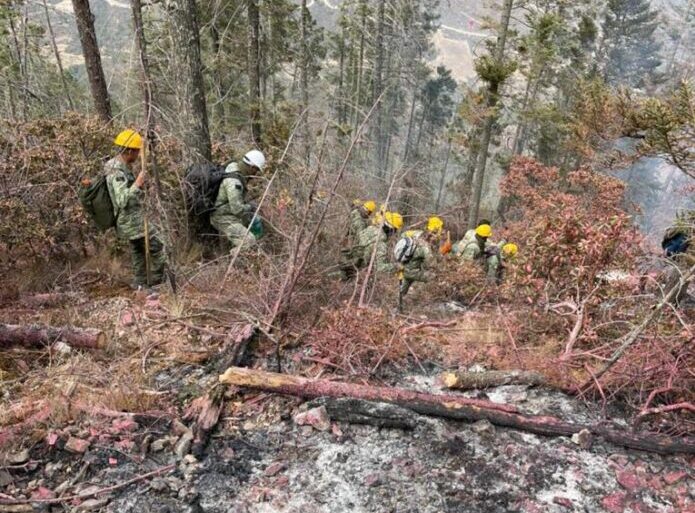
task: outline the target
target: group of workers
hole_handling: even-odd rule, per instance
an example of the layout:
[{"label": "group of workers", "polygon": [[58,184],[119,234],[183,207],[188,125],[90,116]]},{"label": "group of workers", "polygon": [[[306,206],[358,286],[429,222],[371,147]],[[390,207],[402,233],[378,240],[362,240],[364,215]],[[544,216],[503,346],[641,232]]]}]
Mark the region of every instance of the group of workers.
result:
[{"label": "group of workers", "polygon": [[[346,244],[341,253],[340,268],[342,279],[349,280],[359,270],[371,267],[374,272],[394,274],[399,278],[401,299],[415,282],[427,282],[430,278],[434,258],[447,255],[463,260],[480,262],[489,280],[499,282],[502,278],[506,262],[518,253],[517,244],[502,241],[493,242],[491,223],[485,219],[480,220],[476,228],[467,231],[461,240],[452,245],[449,240],[443,240],[444,224],[440,217],[435,216],[428,218],[423,228],[403,231],[393,249],[393,258],[389,258],[389,241],[402,230],[404,223],[402,215],[381,206],[378,210],[375,201],[355,201],[351,210]],[[167,263],[164,246],[157,227],[147,222],[143,207],[143,188],[147,177],[143,167],[135,177],[133,170],[143,147],[142,137],[134,130],[123,130],[115,139],[116,155],[105,164],[105,182],[110,199],[118,235],[130,245],[135,288],[150,287],[163,282]],[[247,180],[261,172],[267,162],[263,153],[257,150],[249,150],[240,161],[228,164],[214,193],[214,200],[209,219],[211,225],[234,247],[249,247],[255,244],[257,235],[254,228],[256,206],[246,200]],[[691,243],[695,235],[695,212],[691,211],[668,230],[662,245],[667,256],[681,269],[695,262],[695,244]],[[687,294],[687,283],[677,295],[676,302],[680,302]]]},{"label": "group of workers", "polygon": [[488,279],[497,282],[501,281],[506,261],[514,257],[518,251],[517,244],[502,241],[495,243],[490,239],[493,235],[490,220],[481,220],[475,229],[468,230],[463,238],[453,246],[448,240],[443,240],[444,230],[444,222],[440,217],[434,216],[428,218],[423,229],[412,229],[404,231],[394,247],[393,260],[389,258],[388,241],[403,228],[403,217],[399,213],[386,210],[384,205],[377,210],[376,202],[355,200],[350,215],[349,229],[347,235],[348,243],[341,253],[340,271],[343,280],[349,280],[361,269],[370,267],[377,273],[388,273],[397,275],[400,283],[400,297],[405,296],[414,282],[425,282],[430,279],[433,261],[437,254],[446,255],[451,254],[455,257],[463,260],[480,262],[485,268]]},{"label": "group of workers", "polygon": [[[129,242],[134,277],[133,288],[144,288],[158,285],[163,281],[167,263],[164,246],[157,227],[148,223],[144,213],[143,203],[146,174],[143,168],[135,177],[133,170],[143,148],[143,138],[134,130],[123,130],[115,139],[116,155],[105,164],[105,174],[108,191],[113,207],[117,232],[120,238]],[[210,218],[210,224],[233,246],[252,246],[255,242],[255,236],[245,220],[255,207],[246,201],[247,179],[260,173],[266,162],[265,156],[259,150],[251,150],[245,154],[241,161],[228,164],[223,178],[219,184]]]},{"label": "group of workers", "polygon": [[[349,246],[342,251],[341,270],[343,279],[350,279],[357,270],[367,267],[372,261],[375,272],[398,274],[402,296],[408,292],[413,282],[429,280],[429,270],[435,253],[434,246],[441,242],[445,223],[438,217],[429,218],[423,230],[405,230],[395,248],[395,260],[389,258],[388,240],[403,229],[403,216],[381,207],[378,212],[374,201],[356,202],[350,213],[349,232]],[[123,130],[115,139],[116,155],[105,164],[106,183],[111,200],[118,235],[129,243],[132,261],[135,288],[155,286],[163,281],[167,262],[164,246],[156,226],[147,222],[143,207],[143,189],[147,175],[142,167],[135,177],[133,170],[143,147],[143,138],[134,130]],[[261,171],[267,162],[263,153],[257,150],[249,150],[240,161],[228,164],[219,185],[209,219],[211,225],[234,247],[252,247],[257,239],[247,222],[256,207],[246,199],[247,180]],[[450,243],[441,247],[439,253],[446,254],[450,252],[464,260],[475,260],[484,263],[489,279],[500,280],[505,261],[517,253],[517,245],[491,242],[492,232],[489,221],[482,220],[476,229],[468,231],[462,240],[452,247]]]}]

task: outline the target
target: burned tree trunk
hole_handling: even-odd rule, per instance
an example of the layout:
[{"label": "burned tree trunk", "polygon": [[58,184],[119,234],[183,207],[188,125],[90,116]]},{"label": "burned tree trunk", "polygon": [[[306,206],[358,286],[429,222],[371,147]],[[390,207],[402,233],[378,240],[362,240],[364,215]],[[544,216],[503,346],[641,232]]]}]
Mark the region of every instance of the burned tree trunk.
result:
[{"label": "burned tree trunk", "polygon": [[496,371],[476,372],[460,371],[444,373],[441,377],[443,383],[447,388],[464,390],[471,389],[479,389],[488,388],[505,385],[540,385],[545,383],[545,378],[539,373],[515,370],[517,371]]},{"label": "burned tree trunk", "polygon": [[0,350],[16,345],[32,348],[47,346],[61,340],[74,347],[93,349],[103,349],[106,345],[106,336],[102,331],[91,328],[82,328],[71,326],[60,327],[29,325],[0,324]]},{"label": "burned tree trunk", "polygon": [[171,16],[172,28],[175,50],[175,57],[180,75],[181,88],[179,94],[181,103],[180,116],[183,133],[182,139],[187,142],[188,160],[193,162],[210,161],[212,157],[202,65],[197,9],[195,0],[171,0],[167,3]]},{"label": "burned tree trunk", "polygon": [[[185,415],[185,419],[193,421],[192,428],[193,433],[192,450],[193,455],[199,456],[203,453],[212,432],[217,424],[224,405],[226,386],[215,386],[205,395],[194,400],[189,407]],[[234,365],[239,365],[244,358],[248,346],[257,333],[255,326],[248,324],[243,326],[231,335],[227,343],[222,347],[219,359],[221,364]]]},{"label": "burned tree trunk", "polygon": [[80,40],[93,99],[98,116],[106,123],[110,122],[112,117],[109,97],[94,26],[94,17],[90,9],[89,0],[72,0]]},{"label": "burned tree trunk", "polygon": [[259,9],[257,0],[247,0],[248,23],[249,29],[248,55],[249,77],[249,99],[251,107],[251,122],[252,134],[255,144],[260,146],[262,139],[261,110],[261,88],[260,84],[261,76],[260,17]]},{"label": "burned tree trunk", "polygon": [[586,429],[610,442],[621,446],[665,454],[678,453],[695,454],[695,439],[690,437],[680,439],[671,437],[644,433],[632,433],[601,426],[574,424],[552,416],[528,415],[519,412],[514,406],[494,403],[490,401],[467,398],[452,394],[432,394],[397,388],[362,385],[321,380],[312,380],[301,377],[267,372],[259,370],[231,367],[219,379],[220,383],[312,399],[323,397],[338,398],[349,398],[386,403],[406,408],[424,415],[467,421],[487,420],[493,424],[508,427],[546,436],[570,436]]}]

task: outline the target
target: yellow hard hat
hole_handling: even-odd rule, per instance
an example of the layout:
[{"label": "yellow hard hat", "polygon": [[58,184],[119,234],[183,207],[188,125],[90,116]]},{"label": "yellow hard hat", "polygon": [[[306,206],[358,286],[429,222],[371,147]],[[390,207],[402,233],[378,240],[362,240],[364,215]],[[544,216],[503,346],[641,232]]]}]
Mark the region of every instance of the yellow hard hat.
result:
[{"label": "yellow hard hat", "polygon": [[403,235],[405,237],[413,238],[414,237],[417,235],[417,230],[412,230],[412,229],[404,232]]},{"label": "yellow hard hat", "polygon": [[376,209],[376,204],[373,200],[368,200],[363,203],[362,206],[369,214],[372,214]]},{"label": "yellow hard hat", "polygon": [[492,230],[489,224],[482,224],[477,227],[475,231],[476,235],[477,235],[483,238],[488,238],[492,236]]},{"label": "yellow hard hat", "polygon": [[512,243],[507,243],[502,247],[502,251],[505,256],[513,257],[514,256],[518,253],[518,247],[516,244]]},{"label": "yellow hard hat", "polygon": [[444,227],[444,223],[442,219],[436,216],[433,216],[428,219],[427,226],[427,230],[432,233],[436,234],[440,234]]},{"label": "yellow hard hat", "polygon": [[117,136],[114,141],[114,145],[125,148],[141,150],[143,146],[142,138],[139,133],[131,129],[127,129],[120,132]]},{"label": "yellow hard hat", "polygon": [[403,218],[399,213],[395,212],[384,212],[384,223],[388,226],[396,230],[400,230],[403,226]]}]

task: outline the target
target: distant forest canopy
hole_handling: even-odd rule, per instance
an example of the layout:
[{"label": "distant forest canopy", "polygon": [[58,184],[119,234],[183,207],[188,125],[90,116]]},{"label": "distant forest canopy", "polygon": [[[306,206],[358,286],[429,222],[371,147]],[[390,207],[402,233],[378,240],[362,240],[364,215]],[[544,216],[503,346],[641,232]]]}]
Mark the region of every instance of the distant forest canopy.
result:
[{"label": "distant forest canopy", "polygon": [[[659,156],[686,176],[693,177],[693,63],[695,8],[689,0],[502,0],[485,2],[422,0],[214,0],[207,2],[176,0],[148,3],[113,0],[43,0],[34,3],[12,0],[0,6],[0,30],[5,43],[0,46],[0,106],[2,119],[19,123],[62,115],[69,111],[94,114],[119,126],[136,126],[156,139],[168,135],[182,142],[185,161],[212,157],[215,146],[255,146],[280,153],[292,136],[291,158],[307,166],[317,162],[322,136],[330,141],[329,148],[345,150],[361,129],[358,145],[350,163],[351,176],[383,196],[397,175],[392,201],[405,213],[438,210],[451,205],[466,205],[460,217],[471,225],[482,214],[504,216],[506,205],[500,201],[498,185],[514,155],[526,155],[566,172],[587,165],[599,170],[624,167],[640,155]],[[646,174],[625,173],[637,186],[637,201],[644,206],[651,201],[639,182],[664,183],[655,167]],[[635,152],[616,154],[614,141],[627,136],[637,141]]]}]

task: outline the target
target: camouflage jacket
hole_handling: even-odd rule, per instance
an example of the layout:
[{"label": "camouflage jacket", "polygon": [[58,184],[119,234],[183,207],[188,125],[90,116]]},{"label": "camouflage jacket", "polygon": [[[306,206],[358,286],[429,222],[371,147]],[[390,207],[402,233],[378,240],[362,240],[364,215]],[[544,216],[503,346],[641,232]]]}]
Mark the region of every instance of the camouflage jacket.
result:
[{"label": "camouflage jacket", "polygon": [[403,265],[403,276],[405,280],[425,282],[428,281],[429,277],[427,272],[430,266],[433,254],[429,243],[421,237],[414,237],[415,243],[415,250],[410,260]]},{"label": "camouflage jacket", "polygon": [[211,215],[211,222],[216,218],[226,217],[228,222],[230,217],[237,219],[240,224],[244,224],[243,222],[244,214],[248,213],[252,208],[245,200],[245,186],[239,178],[234,177],[230,177],[222,180],[216,200],[213,213]]},{"label": "camouflage jacket", "polygon": [[116,156],[105,164],[105,171],[108,190],[112,201],[116,220],[117,233],[121,237],[128,240],[132,240],[144,237],[144,220],[142,203],[144,196],[144,190],[134,185],[135,178],[129,167]]},{"label": "camouflage jacket", "polygon": [[349,216],[349,229],[348,234],[349,240],[353,243],[357,241],[358,236],[360,232],[369,226],[368,219],[363,216],[360,208],[356,207],[351,210]]},{"label": "camouflage jacket", "polygon": [[374,268],[376,272],[394,273],[396,270],[396,266],[388,261],[388,252],[387,237],[383,230],[380,226],[371,225],[359,232],[357,239],[357,250],[354,254],[359,254],[365,267],[369,265],[376,244],[376,251],[374,263]]},{"label": "camouflage jacket", "polygon": [[452,252],[454,255],[461,256],[461,255],[466,247],[470,242],[475,242],[476,238],[475,237],[475,229],[469,229],[465,234],[463,238],[459,241],[453,245]]},{"label": "camouflage jacket", "polygon": [[485,242],[482,248],[478,241],[475,237],[472,241],[467,242],[465,246],[459,248],[459,255],[461,259],[466,260],[477,260],[484,257],[484,250],[493,245],[488,241]]}]

